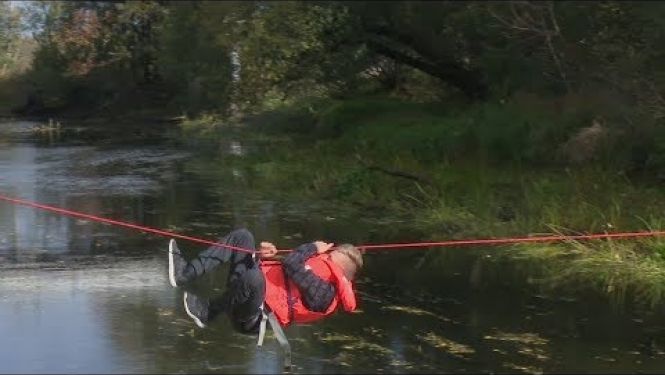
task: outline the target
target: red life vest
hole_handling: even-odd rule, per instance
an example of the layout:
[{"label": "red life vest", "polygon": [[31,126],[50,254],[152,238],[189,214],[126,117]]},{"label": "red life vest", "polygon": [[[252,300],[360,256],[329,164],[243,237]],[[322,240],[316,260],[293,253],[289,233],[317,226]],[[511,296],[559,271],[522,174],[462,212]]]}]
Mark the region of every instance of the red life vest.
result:
[{"label": "red life vest", "polygon": [[[298,288],[292,280],[288,280],[288,287],[285,283],[285,275],[280,262],[266,261],[262,262],[260,267],[265,276],[266,284],[265,303],[273,312],[282,326],[292,322],[304,323],[320,319],[332,313],[340,302],[346,311],[354,311],[356,307],[356,298],[350,281],[345,277],[341,268],[330,260],[327,254],[318,254],[306,260],[305,265],[315,274],[325,280],[332,282],[335,287],[336,295],[326,311],[322,313],[309,310],[303,305]],[[289,309],[288,296],[291,300],[292,311]]]}]

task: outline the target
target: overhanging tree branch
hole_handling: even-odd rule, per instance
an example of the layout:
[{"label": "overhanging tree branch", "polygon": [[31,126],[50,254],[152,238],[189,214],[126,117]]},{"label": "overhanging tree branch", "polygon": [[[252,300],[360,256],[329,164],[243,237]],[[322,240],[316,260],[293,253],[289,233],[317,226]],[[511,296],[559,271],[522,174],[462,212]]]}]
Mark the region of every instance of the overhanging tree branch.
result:
[{"label": "overhanging tree branch", "polygon": [[[468,97],[475,100],[487,98],[488,90],[479,73],[465,67],[452,56],[442,56],[442,51],[434,50],[409,33],[401,31],[395,27],[388,25],[371,24],[361,21],[362,27],[367,34],[364,43],[374,52],[404,64],[411,66],[443,81],[457,88]],[[384,43],[376,41],[376,37],[384,38],[403,46],[414,52],[418,57],[403,52]]]},{"label": "overhanging tree branch", "polygon": [[450,84],[458,89],[468,97],[472,99],[478,100],[486,98],[488,93],[487,86],[482,82],[477,73],[466,69],[458,64],[450,62],[440,62],[434,63],[413,57],[408,54],[389,47],[381,43],[368,39],[365,43],[369,49],[376,53],[392,59],[396,61],[410,66]]}]

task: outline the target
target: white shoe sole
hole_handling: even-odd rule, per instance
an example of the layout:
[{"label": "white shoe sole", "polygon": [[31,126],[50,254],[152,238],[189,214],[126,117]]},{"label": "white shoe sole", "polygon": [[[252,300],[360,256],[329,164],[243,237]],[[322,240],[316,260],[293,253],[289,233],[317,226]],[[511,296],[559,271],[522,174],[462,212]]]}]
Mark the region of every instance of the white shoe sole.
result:
[{"label": "white shoe sole", "polygon": [[176,243],[174,239],[171,239],[169,243],[169,257],[168,274],[170,283],[173,287],[177,287],[177,284],[175,279],[174,260],[173,258],[174,254],[174,248],[176,247]]},{"label": "white shoe sole", "polygon": [[183,292],[183,302],[185,309],[186,312],[194,321],[200,328],[204,328],[205,326],[206,325],[202,323],[199,318],[192,314],[188,307],[187,302],[187,292]]}]

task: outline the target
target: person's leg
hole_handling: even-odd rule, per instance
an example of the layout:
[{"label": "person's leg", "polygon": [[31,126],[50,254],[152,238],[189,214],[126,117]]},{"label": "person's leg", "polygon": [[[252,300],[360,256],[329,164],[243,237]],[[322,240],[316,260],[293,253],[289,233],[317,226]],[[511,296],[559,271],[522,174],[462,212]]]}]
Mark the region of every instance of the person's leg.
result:
[{"label": "person's leg", "polygon": [[[233,246],[234,248],[219,246],[211,246],[197,255],[197,257],[190,262],[195,270],[197,275],[199,275],[211,270],[220,264],[231,261],[234,265],[237,261],[243,261],[248,257],[252,260],[252,253],[256,251],[255,241],[251,232],[246,229],[237,229],[224,236],[217,242],[223,244]],[[233,248],[244,249],[248,251],[237,250]]]},{"label": "person's leg", "polygon": [[[170,240],[169,259],[169,279],[172,286],[180,286],[197,277],[213,269],[222,263],[230,261],[234,263],[240,262],[245,263],[249,261],[253,261],[252,252],[256,251],[254,237],[247,229],[237,229],[223,237],[217,242],[227,245],[234,247],[233,248],[221,246],[210,246],[205,250],[198,254],[196,258],[190,261],[185,260],[182,256],[174,240]],[[234,248],[246,249],[246,252]],[[245,256],[236,256],[240,253]]]},{"label": "person's leg", "polygon": [[227,312],[235,329],[241,333],[250,334],[257,333],[259,326],[261,315],[261,307],[264,302],[266,284],[264,274],[257,265],[245,271],[240,278],[231,280],[231,284],[235,292],[230,295],[228,303],[228,308]]},{"label": "person's leg", "polygon": [[222,313],[226,313],[231,320],[234,329],[240,332],[249,334],[258,332],[261,315],[260,307],[263,303],[265,294],[265,278],[257,263],[253,263],[252,267],[246,268],[244,262],[238,262],[233,269],[225,292],[218,298],[211,300],[197,296],[191,293],[185,293],[184,298],[185,309],[187,313],[199,327],[203,327]]}]

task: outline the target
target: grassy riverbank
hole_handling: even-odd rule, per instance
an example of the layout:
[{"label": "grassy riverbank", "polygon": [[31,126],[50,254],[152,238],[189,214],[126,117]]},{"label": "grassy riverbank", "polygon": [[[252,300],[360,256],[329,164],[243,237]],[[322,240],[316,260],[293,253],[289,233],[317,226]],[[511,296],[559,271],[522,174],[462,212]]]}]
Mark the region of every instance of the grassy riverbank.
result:
[{"label": "grassy riverbank", "polygon": [[[274,140],[261,153],[252,153],[242,158],[225,158],[221,161],[243,169],[249,181],[248,188],[261,190],[266,193],[325,200],[340,207],[350,207],[358,215],[385,223],[414,228],[425,234],[423,240],[439,240],[558,234],[578,234],[662,229],[665,197],[654,181],[628,169],[630,161],[618,157],[626,143],[613,143],[611,132],[601,142],[587,139],[572,148],[570,140],[590,127],[592,119],[582,111],[555,115],[539,108],[526,109],[515,104],[488,104],[463,110],[454,110],[443,105],[411,103],[390,99],[366,98],[343,102],[323,102],[270,111],[235,125],[225,124],[213,115],[183,123],[178,136],[194,147],[211,146],[233,134],[241,139]],[[665,303],[665,240],[658,237],[520,244],[469,248],[462,251],[458,248],[434,248],[411,264],[411,274],[441,275],[468,271],[472,282],[478,282],[478,267],[485,269],[483,282],[507,281],[520,288],[525,286],[569,293],[600,293],[618,304],[629,301],[652,307]],[[574,153],[587,152],[583,161]]]}]

